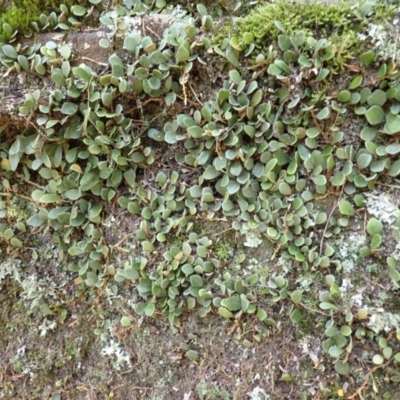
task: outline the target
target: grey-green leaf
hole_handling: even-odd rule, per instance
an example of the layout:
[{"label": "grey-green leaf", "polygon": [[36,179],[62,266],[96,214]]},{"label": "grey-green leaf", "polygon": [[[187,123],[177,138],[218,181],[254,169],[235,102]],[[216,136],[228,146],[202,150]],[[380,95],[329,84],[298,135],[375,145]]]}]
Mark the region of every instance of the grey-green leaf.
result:
[{"label": "grey-green leaf", "polygon": [[368,221],[366,229],[367,229],[367,231],[370,235],[379,234],[383,231],[383,225],[381,221],[373,217]]},{"label": "grey-green leaf", "polygon": [[374,105],[368,109],[365,114],[365,116],[368,122],[372,125],[376,125],[382,122],[383,122],[385,114],[381,106],[377,105]]},{"label": "grey-green leaf", "polygon": [[234,317],[234,315],[230,311],[223,307],[219,307],[218,311],[221,316],[227,319],[230,319]]},{"label": "grey-green leaf", "polygon": [[343,199],[339,202],[338,206],[341,213],[341,214],[351,216],[355,215],[354,214],[354,209],[352,205],[348,200]]}]

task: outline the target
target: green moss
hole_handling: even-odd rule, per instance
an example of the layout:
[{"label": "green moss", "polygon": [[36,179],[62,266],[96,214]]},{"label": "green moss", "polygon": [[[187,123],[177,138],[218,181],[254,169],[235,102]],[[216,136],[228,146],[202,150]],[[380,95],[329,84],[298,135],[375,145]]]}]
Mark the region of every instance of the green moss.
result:
[{"label": "green moss", "polygon": [[310,4],[301,2],[292,3],[283,1],[279,1],[275,3],[264,5],[253,11],[246,17],[238,21],[237,28],[237,33],[252,32],[259,44],[266,39],[275,39],[281,32],[275,21],[279,21],[285,29],[287,34],[293,34],[300,29],[304,30],[309,34],[313,33],[317,35],[327,35],[331,32],[339,29],[343,32],[348,30],[351,21],[347,16],[350,12],[350,7],[348,4],[330,5],[319,3]]},{"label": "green moss", "polygon": [[31,23],[39,18],[39,13],[35,12],[29,12],[31,11],[16,8],[12,8],[3,14],[0,20],[0,35],[3,31],[2,27],[3,23],[8,23],[14,30],[18,30],[22,32],[27,32],[30,28]]},{"label": "green moss", "polygon": [[327,4],[323,2],[290,2],[282,0],[278,0],[274,3],[262,4],[244,17],[235,20],[234,24],[227,23],[219,32],[215,38],[218,43],[228,36],[234,37],[242,48],[254,43],[259,50],[267,49],[272,43],[276,42],[283,29],[286,35],[292,35],[301,30],[316,38],[328,38],[337,50],[334,58],[331,62],[335,70],[339,67],[343,67],[347,60],[351,59],[362,52],[362,43],[357,34],[365,29],[366,22],[380,23],[390,17],[395,11],[395,7],[390,4],[390,0],[382,4],[371,5],[371,9],[368,13],[360,6],[356,9],[349,0],[335,4]]},{"label": "green moss", "polygon": [[25,33],[32,31],[31,23],[38,20],[41,14],[49,14],[49,10],[59,12],[61,3],[65,5],[69,8],[75,4],[86,6],[91,5],[88,0],[14,0],[13,2],[14,6],[8,9],[4,8],[5,9],[0,8],[0,35],[3,31],[3,23],[7,23],[15,30]]},{"label": "green moss", "polygon": [[232,253],[231,248],[232,250],[232,243],[228,242],[217,243],[215,250],[214,251],[215,256],[220,260],[226,261],[230,258],[231,258]]},{"label": "green moss", "polygon": [[[348,32],[352,21],[348,16],[351,12],[350,5],[345,3],[338,5],[328,5],[320,3],[287,2],[287,1],[278,0],[277,2],[260,6],[252,11],[246,16],[235,21],[233,32],[239,39],[248,32],[253,34],[258,45],[265,46],[269,46],[271,41],[275,41],[281,32],[276,23],[278,20],[282,25],[288,35],[293,34],[300,29],[316,36],[327,35],[331,32]],[[227,37],[227,31],[232,29],[232,26],[227,26],[221,30],[220,37]]]}]

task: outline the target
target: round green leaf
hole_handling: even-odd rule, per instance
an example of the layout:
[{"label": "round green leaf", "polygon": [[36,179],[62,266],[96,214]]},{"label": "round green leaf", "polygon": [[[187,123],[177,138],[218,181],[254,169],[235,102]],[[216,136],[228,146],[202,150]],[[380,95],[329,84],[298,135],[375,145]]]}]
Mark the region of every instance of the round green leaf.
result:
[{"label": "round green leaf", "polygon": [[18,55],[18,62],[25,71],[28,72],[29,70],[29,65],[28,60],[25,56],[21,55]]},{"label": "round green leaf", "polygon": [[284,195],[289,196],[292,194],[292,190],[290,186],[285,182],[280,182],[279,185],[279,192]]},{"label": "round green leaf", "polygon": [[386,92],[383,91],[379,89],[378,89],[373,92],[372,92],[370,96],[368,96],[367,101],[368,105],[372,106],[376,105],[378,106],[382,106],[386,103],[387,99],[387,97]]},{"label": "round green leaf", "polygon": [[349,371],[349,365],[348,363],[344,363],[340,360],[335,363],[335,370],[338,374],[343,375],[348,375]]},{"label": "round green leaf", "polygon": [[344,183],[346,178],[345,174],[341,171],[336,173],[335,174],[332,179],[331,182],[333,186],[342,186]]},{"label": "round green leaf", "polygon": [[235,295],[235,296],[230,297],[221,301],[221,305],[230,311],[237,311],[242,309],[242,304],[241,300],[239,296]]},{"label": "round green leaf", "polygon": [[145,302],[138,302],[135,306],[134,311],[139,315],[143,315],[145,311],[145,309],[147,305]]},{"label": "round green leaf", "polygon": [[371,249],[378,249],[380,246],[382,242],[382,236],[379,234],[374,234],[371,239]]},{"label": "round green leaf", "polygon": [[395,134],[400,132],[400,114],[399,116],[400,107],[400,103],[396,104],[396,106],[399,110],[394,110],[394,106],[392,106],[391,111],[387,113],[386,114],[386,122],[384,126],[384,133],[391,135]]},{"label": "round green leaf", "polygon": [[147,82],[148,82],[150,87],[152,90],[156,90],[160,88],[161,87],[161,83],[160,79],[159,79],[155,77],[150,77],[152,78],[149,78]]},{"label": "round green leaf", "polygon": [[315,184],[319,186],[324,185],[326,184],[327,180],[325,176],[326,175],[316,175],[318,176],[314,176],[312,179]]},{"label": "round green leaf", "polygon": [[383,122],[385,114],[381,106],[377,105],[374,105],[368,109],[365,114],[367,121],[372,125],[376,125],[382,122]]},{"label": "round green leaf", "polygon": [[330,115],[330,109],[329,107],[325,107],[319,111],[316,116],[319,120],[323,120],[328,118]]},{"label": "round green leaf", "polygon": [[339,92],[337,98],[340,102],[345,103],[347,103],[351,98],[351,92],[347,90],[343,90]]},{"label": "round green leaf", "polygon": [[130,326],[132,322],[130,318],[126,316],[125,316],[123,317],[122,317],[120,322],[123,327],[128,327]]},{"label": "round green leaf", "polygon": [[10,244],[14,247],[21,248],[23,247],[23,243],[17,238],[16,237],[12,237],[10,241]]},{"label": "round green leaf", "polygon": [[223,307],[219,307],[218,310],[219,314],[223,317],[227,319],[233,318],[235,316],[230,311]]},{"label": "round green leaf", "polygon": [[367,126],[365,126],[362,130],[360,134],[361,139],[365,141],[372,141],[376,138],[377,134],[377,130],[378,129]]},{"label": "round green leaf", "polygon": [[87,82],[91,79],[91,75],[87,70],[86,68],[82,67],[76,67],[72,69],[73,73],[73,74]]},{"label": "round green leaf", "polygon": [[396,160],[391,166],[388,172],[388,175],[392,177],[395,177],[399,175],[400,173],[400,159],[398,160]]},{"label": "round green leaf", "polygon": [[203,279],[198,275],[191,275],[190,278],[190,283],[192,287],[201,288],[204,286]]},{"label": "round green leaf", "polygon": [[258,308],[257,315],[257,316],[260,321],[263,321],[268,318],[267,312],[263,309],[262,308]]},{"label": "round green leaf", "polygon": [[83,16],[86,12],[86,8],[82,6],[78,5],[73,5],[71,8],[72,13],[77,16]]},{"label": "round green leaf", "polygon": [[18,58],[18,54],[13,46],[8,44],[3,44],[1,48],[1,49],[5,55],[9,58],[13,60],[15,60]]},{"label": "round green leaf", "polygon": [[382,356],[379,354],[375,354],[372,359],[372,361],[375,365],[379,365],[383,364],[384,360]]},{"label": "round green leaf", "polygon": [[382,233],[383,229],[383,225],[381,221],[373,217],[368,221],[366,229],[368,233],[372,236],[373,235]]},{"label": "round green leaf", "polygon": [[43,203],[53,203],[61,201],[61,198],[56,194],[44,194],[40,199],[39,201]]},{"label": "round green leaf", "polygon": [[386,147],[386,153],[392,155],[396,154],[400,152],[400,144],[398,143],[393,143],[387,146]]},{"label": "round green leaf", "polygon": [[302,298],[302,292],[298,290],[295,290],[291,295],[291,301],[292,299],[293,303],[298,304],[301,302]]},{"label": "round green leaf", "polygon": [[221,172],[216,170],[214,166],[208,166],[206,170],[205,170],[203,174],[203,178],[207,180],[212,180],[218,177],[221,173]]},{"label": "round green leaf", "polygon": [[349,88],[350,90],[355,89],[360,86],[363,80],[363,76],[362,75],[358,75],[352,80],[349,86]]},{"label": "round green leaf", "polygon": [[152,303],[148,303],[146,306],[144,311],[145,315],[149,317],[153,316],[155,309],[155,305]]},{"label": "round green leaf", "polygon": [[364,53],[360,56],[360,60],[363,65],[367,65],[371,64],[374,60],[375,56],[374,52],[370,50]]},{"label": "round green leaf", "polygon": [[350,336],[352,332],[352,330],[349,326],[345,325],[340,328],[340,333],[344,336]]},{"label": "round green leaf", "polygon": [[339,202],[338,206],[341,213],[341,214],[351,216],[355,215],[354,214],[354,209],[352,205],[348,200],[343,199]]},{"label": "round green leaf", "polygon": [[182,44],[178,49],[176,55],[176,59],[177,63],[183,62],[187,61],[190,57],[190,52],[184,44]]},{"label": "round green leaf", "polygon": [[62,113],[67,115],[71,115],[75,114],[78,109],[78,105],[75,104],[70,102],[64,102],[62,105],[61,111]]},{"label": "round green leaf", "polygon": [[367,153],[362,153],[357,156],[357,166],[359,169],[363,169],[367,168],[370,164],[373,158],[371,154]]},{"label": "round green leaf", "polygon": [[229,71],[229,76],[232,81],[237,85],[239,85],[242,79],[240,73],[236,70],[234,69]]},{"label": "round green leaf", "polygon": [[303,316],[300,310],[299,309],[295,309],[290,315],[290,320],[291,318],[292,323],[297,324],[303,319]]}]

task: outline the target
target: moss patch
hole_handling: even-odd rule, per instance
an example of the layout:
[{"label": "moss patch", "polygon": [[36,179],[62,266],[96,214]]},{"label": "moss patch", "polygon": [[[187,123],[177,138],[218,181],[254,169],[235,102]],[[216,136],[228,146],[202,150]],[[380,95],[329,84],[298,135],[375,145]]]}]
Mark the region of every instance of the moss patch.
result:
[{"label": "moss patch", "polygon": [[76,5],[88,6],[92,4],[87,0],[44,0],[46,1],[38,0],[13,0],[13,6],[6,8],[0,8],[0,34],[3,34],[3,24],[6,23],[10,25],[13,30],[17,30],[23,33],[29,33],[32,29],[32,22],[38,21],[41,14],[48,15],[50,10],[59,12],[60,8],[60,4],[64,4],[68,8],[75,4]]},{"label": "moss patch", "polygon": [[334,3],[299,1],[291,2],[279,0],[273,3],[261,4],[244,17],[238,18],[222,27],[216,37],[216,41],[221,41],[228,36],[232,36],[232,40],[244,49],[250,45],[254,44],[262,51],[267,49],[273,43],[277,41],[280,34],[292,35],[301,30],[316,38],[328,38],[337,48],[337,54],[334,64],[341,67],[345,61],[354,57],[362,51],[361,41],[358,34],[367,22],[379,23],[393,15],[396,9],[389,0],[386,4],[370,2],[367,6],[362,4],[357,7],[351,2],[345,1]]}]

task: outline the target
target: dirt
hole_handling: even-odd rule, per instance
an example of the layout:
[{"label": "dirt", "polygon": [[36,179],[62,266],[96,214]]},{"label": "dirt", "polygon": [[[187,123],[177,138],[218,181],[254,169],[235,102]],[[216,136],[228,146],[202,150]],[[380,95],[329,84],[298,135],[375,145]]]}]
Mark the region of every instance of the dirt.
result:
[{"label": "dirt", "polygon": [[[288,318],[286,309],[259,294],[257,300],[278,324],[269,328],[260,342],[254,338],[257,333],[257,317],[247,316],[234,323],[223,320],[213,313],[202,319],[194,313],[184,314],[178,327],[172,328],[162,315],[156,314],[152,319],[136,316],[129,305],[136,301],[129,284],[120,284],[119,297],[109,301],[103,289],[85,290],[78,296],[74,274],[64,271],[61,275],[59,264],[49,249],[49,255],[40,254],[49,261],[42,263],[25,262],[26,266],[21,269],[23,276],[36,276],[41,290],[31,298],[26,298],[26,290],[12,278],[3,281],[0,293],[1,315],[0,334],[2,351],[0,361],[0,390],[4,399],[54,399],[58,393],[64,399],[249,399],[259,393],[260,399],[301,399],[301,393],[311,388],[312,399],[332,399],[333,394],[344,384],[342,379],[340,383],[331,362],[319,349],[323,338],[315,334],[313,327],[320,323],[320,310],[303,309],[305,318],[298,326],[293,325]],[[235,235],[228,229],[215,245],[215,252],[229,242],[229,256],[222,268],[241,275],[244,270],[232,268],[238,254],[245,251],[249,262],[242,265],[254,265],[259,271],[267,265],[269,273],[283,273],[278,262],[266,262],[271,256],[274,247],[261,247],[257,249],[245,249],[240,240],[235,245]],[[134,231],[134,217],[116,213],[115,223],[106,236],[113,245]],[[122,363],[116,371],[114,356],[100,355],[102,351],[113,339],[129,357],[130,365]],[[355,345],[352,357],[355,363],[366,349],[361,343]],[[121,315],[129,315],[134,323],[125,329],[118,323]],[[192,361],[185,356],[186,350],[182,343],[198,353],[198,360]],[[203,226],[206,234],[223,232],[225,226]],[[111,321],[114,327],[113,336],[108,335],[106,327],[101,328],[101,321]],[[127,254],[120,251],[114,262],[122,263]],[[133,246],[128,239],[119,246],[127,250]],[[43,326],[57,323],[43,335]],[[350,378],[347,382],[349,389],[358,387]],[[321,285],[314,281],[313,291],[320,291]],[[36,237],[39,242],[46,243],[48,236]],[[104,341],[95,329],[106,333]],[[284,374],[291,377],[289,381],[283,380]],[[3,254],[2,263],[8,258]],[[328,208],[333,204],[329,198]],[[39,302],[33,307],[36,298]]]}]

